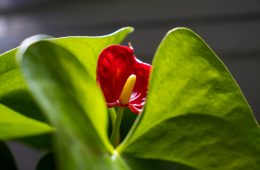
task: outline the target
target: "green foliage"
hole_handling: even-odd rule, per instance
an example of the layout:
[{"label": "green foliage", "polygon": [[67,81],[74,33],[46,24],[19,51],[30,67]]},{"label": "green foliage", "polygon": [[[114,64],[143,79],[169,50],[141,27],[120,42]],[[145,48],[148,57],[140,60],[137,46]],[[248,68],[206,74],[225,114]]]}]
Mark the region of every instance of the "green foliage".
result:
[{"label": "green foliage", "polygon": [[[114,150],[108,139],[108,124],[109,120],[106,105],[101,92],[96,83],[96,65],[98,54],[108,45],[120,43],[132,29],[124,28],[114,33],[106,36],[96,37],[71,37],[43,40],[43,36],[27,39],[18,50],[19,68],[15,63],[15,57],[16,49],[0,55],[0,104],[0,116],[5,118],[0,120],[0,139],[18,138],[23,136],[37,135],[53,131],[52,125],[56,130],[53,134],[53,145],[57,169],[68,170],[76,169],[81,170],[89,169],[150,170],[164,169],[175,170],[243,170],[247,169],[252,170],[260,169],[260,131],[250,108],[238,86],[224,65],[200,37],[187,28],[178,28],[169,32],[161,43],[155,55],[148,95],[144,111],[140,116],[131,115],[128,110],[122,126],[121,137],[127,135],[121,145]],[[48,159],[53,159],[51,155],[46,155],[39,164],[38,169],[48,168]],[[51,126],[40,121],[47,121]],[[130,132],[126,134],[130,127]],[[42,112],[47,118],[43,117]]]},{"label": "green foliage", "polygon": [[[94,71],[95,65],[89,65],[92,67],[86,67],[70,52],[61,46],[49,41],[42,41],[34,42],[30,43],[26,42],[17,57],[21,57],[21,67],[30,89],[36,100],[49,119],[51,124],[57,128],[57,132],[54,134],[55,142],[55,148],[58,158],[58,167],[63,170],[70,169],[104,169],[105,166],[108,169],[128,169],[119,156],[111,156],[113,153],[113,149],[107,138],[107,111],[103,96],[96,84],[95,77],[90,74],[89,70]],[[87,61],[98,60],[93,51],[92,55],[88,55]],[[85,54],[84,50],[79,52]],[[99,50],[92,49],[94,52]],[[129,29],[124,30],[127,33]]]},{"label": "green foliage", "polygon": [[182,28],[172,30],[168,33],[157,50],[153,63],[153,69],[145,111],[139,118],[127,139],[119,149],[120,153],[125,157],[133,157],[147,159],[153,159],[177,162],[199,169],[226,169],[260,169],[260,142],[260,133],[258,125],[253,117],[252,113],[239,88],[223,64],[212,51],[198,36],[188,29]]},{"label": "green foliage", "polygon": [[1,116],[0,123],[0,140],[4,140],[16,138],[33,135],[36,135],[53,131],[53,128],[46,124],[24,116],[16,112],[1,104],[0,105],[0,118]]},{"label": "green foliage", "polygon": [[[38,120],[46,122],[46,120],[41,111],[35,103],[29,92],[26,84],[19,68],[16,62],[16,56],[17,48],[14,49],[0,55],[0,103],[1,103],[13,110],[22,114],[28,117]],[[123,28],[109,35],[96,37],[88,37],[84,36],[78,37],[74,37],[54,38],[49,40],[54,42],[68,49],[76,55],[79,60],[86,63],[85,66],[92,70],[91,71],[92,77],[95,72],[95,63],[97,59],[98,54],[102,49],[111,44],[117,44],[121,42],[128,33],[132,31],[132,28]],[[37,137],[37,138],[32,137],[19,140],[39,148],[49,148],[49,137],[50,136],[46,135]],[[9,129],[8,135],[12,137],[12,133],[18,134],[23,133],[27,136],[22,128],[20,133],[17,125],[15,132],[13,129]],[[51,38],[47,36],[39,35],[41,36],[35,36],[26,42],[35,41],[46,38]],[[27,131],[32,130],[34,135],[38,127],[31,126],[31,128],[28,127]],[[0,109],[0,114],[6,114],[7,107],[6,109]],[[10,124],[13,121],[10,116],[8,119]],[[85,59],[89,56],[94,56],[96,57],[89,57],[89,61]],[[8,138],[1,137],[2,140],[11,138],[7,136]],[[15,138],[23,136],[21,135],[17,136],[13,135]],[[34,123],[33,126],[38,124]],[[40,139],[40,143],[38,139],[38,138]]]}]

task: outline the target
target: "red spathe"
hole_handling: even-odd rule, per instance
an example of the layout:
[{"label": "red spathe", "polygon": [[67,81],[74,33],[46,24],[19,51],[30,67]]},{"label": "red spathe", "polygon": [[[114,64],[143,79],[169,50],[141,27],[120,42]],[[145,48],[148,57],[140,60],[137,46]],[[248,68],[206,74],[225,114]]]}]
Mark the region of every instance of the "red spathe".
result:
[{"label": "red spathe", "polygon": [[[108,107],[112,107],[119,106],[127,107],[133,112],[137,114],[141,112],[144,105],[147,93],[148,87],[149,76],[151,71],[151,65],[144,63],[140,61],[135,57],[133,53],[133,49],[129,47],[120,45],[113,45],[104,49],[99,56],[97,66],[97,80],[104,94]],[[119,102],[119,98],[122,91],[124,85],[127,79],[131,74],[136,75],[136,82],[128,104],[127,105],[123,105]]]}]

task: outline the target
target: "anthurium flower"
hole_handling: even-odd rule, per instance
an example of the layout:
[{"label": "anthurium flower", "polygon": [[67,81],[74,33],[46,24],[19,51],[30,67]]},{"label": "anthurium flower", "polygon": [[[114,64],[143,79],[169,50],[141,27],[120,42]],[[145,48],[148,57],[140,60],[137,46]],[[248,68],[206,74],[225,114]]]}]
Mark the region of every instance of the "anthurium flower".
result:
[{"label": "anthurium flower", "polygon": [[151,67],[149,64],[141,62],[134,56],[132,47],[125,46],[119,45],[113,45],[104,49],[99,56],[97,66],[97,80],[104,94],[106,101],[108,107],[113,107],[118,106],[123,107],[127,107],[133,112],[137,114],[141,112],[144,105],[147,93],[149,74],[150,76]]}]

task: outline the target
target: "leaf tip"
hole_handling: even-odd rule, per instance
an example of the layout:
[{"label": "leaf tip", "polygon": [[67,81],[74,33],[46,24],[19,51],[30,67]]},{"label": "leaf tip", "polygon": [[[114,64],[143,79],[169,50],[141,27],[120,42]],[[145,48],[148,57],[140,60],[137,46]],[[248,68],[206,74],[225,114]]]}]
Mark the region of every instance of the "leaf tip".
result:
[{"label": "leaf tip", "polygon": [[174,33],[183,32],[187,32],[195,34],[191,29],[184,27],[178,27],[174,28],[168,31],[166,35],[167,36],[168,36]]},{"label": "leaf tip", "polygon": [[18,49],[17,53],[16,54],[16,62],[19,64],[21,61],[23,57],[24,52],[26,51],[28,47],[37,42],[42,40],[52,38],[51,36],[43,34],[37,34],[39,35],[35,35],[28,38],[23,41]]},{"label": "leaf tip", "polygon": [[122,32],[127,33],[125,34],[129,34],[133,32],[134,30],[134,28],[130,26],[125,26],[127,27],[122,27],[122,28],[112,33],[112,35],[115,34]]},{"label": "leaf tip", "polygon": [[129,26],[121,28],[124,29],[128,31],[128,33],[132,33],[135,29],[133,27]]}]

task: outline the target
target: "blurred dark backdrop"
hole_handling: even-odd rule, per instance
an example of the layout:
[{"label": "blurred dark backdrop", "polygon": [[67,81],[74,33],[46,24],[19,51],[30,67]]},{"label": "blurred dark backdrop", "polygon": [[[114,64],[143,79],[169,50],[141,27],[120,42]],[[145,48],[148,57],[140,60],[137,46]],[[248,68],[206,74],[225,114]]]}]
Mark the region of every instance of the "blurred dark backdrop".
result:
[{"label": "blurred dark backdrop", "polygon": [[[260,46],[260,0],[231,0],[227,1],[223,0],[214,1],[202,0],[198,1],[188,0],[127,0],[87,0],[83,1],[77,0],[72,1],[66,0],[0,0],[0,53],[15,47],[19,45],[23,39],[38,33],[48,34],[56,37],[72,35],[101,35],[110,33],[124,26],[133,26],[136,30],[126,41],[131,41],[138,57],[147,62],[151,62],[154,53],[161,40],[167,31],[175,27],[183,26],[191,28],[201,36],[208,43],[224,62],[228,67],[240,86],[259,121],[260,119],[260,108],[259,104],[260,98],[259,90],[260,84]],[[16,155],[16,159],[22,170],[32,170],[35,166],[37,160],[42,153],[31,150],[22,145],[11,142],[9,144]]]}]

